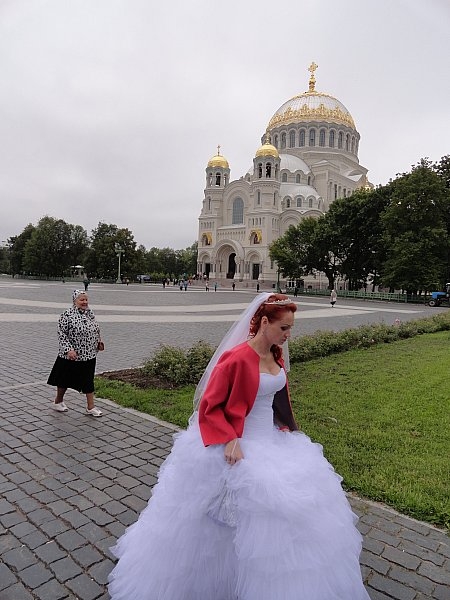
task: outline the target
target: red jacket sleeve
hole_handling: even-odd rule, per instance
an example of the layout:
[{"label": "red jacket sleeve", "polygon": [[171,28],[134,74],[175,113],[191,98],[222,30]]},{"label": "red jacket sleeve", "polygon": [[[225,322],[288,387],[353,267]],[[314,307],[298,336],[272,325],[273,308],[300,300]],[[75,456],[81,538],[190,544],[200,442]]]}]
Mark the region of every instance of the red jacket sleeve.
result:
[{"label": "red jacket sleeve", "polygon": [[203,441],[207,445],[214,443],[225,443],[239,436],[232,425],[227,419],[225,415],[225,408],[229,399],[231,383],[228,375],[220,366],[216,366],[213,371],[201,401],[199,416]]},{"label": "red jacket sleeve", "polygon": [[223,354],[211,375],[199,406],[199,425],[203,443],[206,445],[226,443],[233,439],[242,437],[245,420],[254,403],[259,383],[259,356],[246,342]]}]

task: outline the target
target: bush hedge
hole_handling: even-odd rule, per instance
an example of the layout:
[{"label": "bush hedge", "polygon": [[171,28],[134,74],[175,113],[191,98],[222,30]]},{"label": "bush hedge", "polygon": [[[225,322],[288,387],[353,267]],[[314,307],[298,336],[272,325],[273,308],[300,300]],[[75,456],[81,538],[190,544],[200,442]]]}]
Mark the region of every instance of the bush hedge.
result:
[{"label": "bush hedge", "polygon": [[[450,311],[418,320],[388,325],[382,323],[367,325],[341,331],[319,331],[313,334],[291,339],[289,343],[289,354],[291,363],[302,362],[357,348],[367,348],[376,344],[389,343],[427,333],[450,330]],[[187,350],[172,346],[161,346],[152,358],[147,361],[142,368],[143,372],[164,381],[177,385],[197,384],[215,349],[205,341],[199,341]]]}]

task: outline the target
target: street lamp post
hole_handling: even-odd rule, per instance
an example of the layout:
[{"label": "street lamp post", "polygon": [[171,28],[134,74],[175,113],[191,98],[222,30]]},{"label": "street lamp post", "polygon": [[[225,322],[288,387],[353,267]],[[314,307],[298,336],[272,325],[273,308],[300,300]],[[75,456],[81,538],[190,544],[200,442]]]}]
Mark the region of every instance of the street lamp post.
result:
[{"label": "street lamp post", "polygon": [[125,253],[124,252],[123,248],[117,243],[115,243],[115,252],[118,257],[118,275],[116,283],[122,283],[121,276],[121,255]]}]

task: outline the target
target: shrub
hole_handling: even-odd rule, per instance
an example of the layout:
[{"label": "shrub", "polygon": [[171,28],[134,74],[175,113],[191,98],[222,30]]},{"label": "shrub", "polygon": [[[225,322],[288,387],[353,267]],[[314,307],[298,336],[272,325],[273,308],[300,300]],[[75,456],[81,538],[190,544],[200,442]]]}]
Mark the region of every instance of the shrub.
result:
[{"label": "shrub", "polygon": [[185,352],[183,349],[171,346],[161,346],[153,358],[146,362],[141,369],[145,374],[182,386],[185,382],[187,368]]},{"label": "shrub", "polygon": [[187,374],[189,378],[189,383],[198,383],[205,369],[215,350],[211,345],[203,341],[199,341],[187,351],[186,358]]},{"label": "shrub", "polygon": [[141,369],[144,373],[170,383],[177,385],[196,384],[199,380],[209,361],[214,351],[210,345],[203,341],[199,341],[187,351],[177,347],[169,346],[161,346],[160,348],[151,359],[147,361]]},{"label": "shrub", "polygon": [[[319,331],[313,334],[292,339],[289,344],[290,362],[303,362],[337,353],[359,348],[369,348],[375,344],[389,343],[427,333],[432,333],[444,330],[450,330],[450,311],[431,317],[418,320],[390,325],[381,323],[362,326],[337,332],[333,331]],[[171,346],[162,346],[148,362],[141,369],[147,374],[175,385],[197,384],[201,377],[214,351],[214,347],[203,341],[199,341],[187,350]]]}]

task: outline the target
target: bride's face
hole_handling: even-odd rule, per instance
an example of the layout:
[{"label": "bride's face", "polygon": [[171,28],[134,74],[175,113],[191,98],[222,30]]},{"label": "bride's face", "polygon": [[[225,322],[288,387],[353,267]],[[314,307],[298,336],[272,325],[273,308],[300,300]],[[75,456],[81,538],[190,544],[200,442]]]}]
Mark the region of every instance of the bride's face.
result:
[{"label": "bride's face", "polygon": [[294,322],[294,313],[290,311],[284,311],[277,320],[271,322],[264,316],[261,321],[261,330],[270,345],[274,344],[278,345],[282,345],[289,339]]}]

